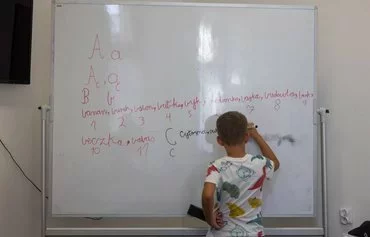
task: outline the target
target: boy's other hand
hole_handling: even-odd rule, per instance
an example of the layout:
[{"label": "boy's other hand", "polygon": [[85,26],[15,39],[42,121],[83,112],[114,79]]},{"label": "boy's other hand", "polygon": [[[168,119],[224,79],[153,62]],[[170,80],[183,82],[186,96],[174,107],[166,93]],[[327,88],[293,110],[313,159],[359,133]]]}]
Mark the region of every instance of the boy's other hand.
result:
[{"label": "boy's other hand", "polygon": [[218,209],[216,213],[215,212],[216,216],[216,224],[222,228],[224,226],[223,215]]},{"label": "boy's other hand", "polygon": [[213,213],[213,217],[211,223],[209,223],[214,229],[218,230],[224,227],[223,215],[222,214],[219,210],[220,209],[216,209]]},{"label": "boy's other hand", "polygon": [[221,226],[217,223],[216,218],[210,223],[209,223],[212,228],[218,230],[219,230],[224,226]]}]

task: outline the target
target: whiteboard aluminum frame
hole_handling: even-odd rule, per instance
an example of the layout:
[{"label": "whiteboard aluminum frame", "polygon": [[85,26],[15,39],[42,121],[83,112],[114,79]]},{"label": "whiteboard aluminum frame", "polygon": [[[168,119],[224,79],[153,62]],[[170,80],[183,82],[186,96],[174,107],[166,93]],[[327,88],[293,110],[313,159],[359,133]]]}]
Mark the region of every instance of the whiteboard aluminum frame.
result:
[{"label": "whiteboard aluminum frame", "polygon": [[[78,4],[101,5],[113,4],[117,5],[150,6],[162,6],[203,7],[238,8],[283,9],[314,10],[314,90],[313,112],[314,116],[313,125],[314,135],[313,146],[314,161],[313,166],[315,167],[313,177],[313,195],[314,199],[313,204],[314,207],[313,214],[287,215],[266,215],[266,217],[286,217],[313,218],[317,217],[318,208],[317,185],[319,181],[317,175],[318,156],[317,117],[316,111],[317,105],[317,6],[299,5],[280,5],[258,4],[246,4],[224,3],[199,3],[193,2],[189,3],[181,2],[157,2],[153,1],[149,2],[140,1],[110,0],[52,0],[52,12],[51,16],[52,28],[52,42],[51,85],[50,106],[51,104],[50,117],[50,121],[53,122],[54,106],[53,92],[54,88],[54,60],[55,24],[55,9],[58,4]],[[47,210],[48,215],[54,217],[83,217],[86,215],[58,215],[52,214],[52,177],[53,157],[53,135],[51,131],[48,141],[49,154],[50,154],[49,160],[50,176],[48,187],[50,187],[50,192],[48,195],[51,199],[49,202],[49,207]],[[105,215],[90,215],[94,217],[155,217],[153,216],[149,216]],[[185,231],[189,228],[179,228]],[[52,125],[50,130],[53,131]],[[172,216],[176,218],[180,216]],[[127,230],[131,228],[123,228]]]},{"label": "whiteboard aluminum frame", "polygon": [[[96,235],[105,236],[174,236],[178,235],[185,236],[205,236],[207,232],[207,228],[47,228],[47,236],[98,236]],[[266,235],[271,236],[301,236],[312,237],[323,236],[323,228],[265,228]]]},{"label": "whiteboard aluminum frame", "polygon": [[315,97],[313,103],[313,122],[314,146],[313,153],[314,157],[317,156],[314,160],[313,166],[315,167],[313,176],[314,186],[313,194],[314,196],[314,201],[313,203],[314,207],[314,211],[313,216],[317,218],[319,213],[324,213],[321,205],[321,200],[319,197],[318,186],[319,182],[323,183],[322,176],[325,175],[321,173],[321,181],[318,176],[319,172],[319,168],[318,166],[320,157],[319,153],[322,148],[319,150],[318,137],[318,131],[319,121],[317,111],[318,106],[317,102],[317,98],[318,92],[317,94],[318,82],[318,67],[317,65],[318,51],[318,9],[315,5],[314,14],[314,76],[314,93]]},{"label": "whiteboard aluminum frame", "polygon": [[251,4],[229,3],[212,3],[190,2],[171,2],[151,1],[145,2],[147,1],[136,1],[114,0],[53,0],[53,4],[78,4],[101,5],[127,5],[150,6],[182,6],[187,7],[185,6],[208,7],[221,7],[242,8],[246,8],[281,9],[299,9],[314,10],[318,7],[307,5],[285,5],[263,4]]}]

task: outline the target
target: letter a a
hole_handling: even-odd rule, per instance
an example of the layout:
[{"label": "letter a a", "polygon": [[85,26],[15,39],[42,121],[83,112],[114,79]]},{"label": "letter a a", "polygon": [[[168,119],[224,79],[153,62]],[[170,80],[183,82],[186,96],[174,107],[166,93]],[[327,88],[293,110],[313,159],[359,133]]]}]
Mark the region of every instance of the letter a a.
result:
[{"label": "letter a a", "polygon": [[90,85],[91,79],[93,79],[95,84],[96,89],[97,88],[101,87],[99,85],[99,83],[96,79],[94,71],[93,66],[90,66],[90,71],[89,76],[88,83],[85,83],[85,85]]},{"label": "letter a a", "polygon": [[102,60],[104,57],[102,54],[100,44],[99,36],[100,35],[96,34],[95,40],[91,56],[88,58],[91,59],[94,57],[95,53],[95,51],[99,51],[99,56]]}]

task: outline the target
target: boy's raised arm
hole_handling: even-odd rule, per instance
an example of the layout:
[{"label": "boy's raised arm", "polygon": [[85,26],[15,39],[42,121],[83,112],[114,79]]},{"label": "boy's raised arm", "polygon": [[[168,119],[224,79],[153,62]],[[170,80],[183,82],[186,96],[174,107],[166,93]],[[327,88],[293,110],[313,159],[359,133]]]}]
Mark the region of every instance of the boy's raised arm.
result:
[{"label": "boy's raised arm", "polygon": [[279,169],[280,165],[280,163],[278,159],[270,147],[266,142],[263,137],[259,134],[253,123],[249,123],[248,126],[248,130],[249,136],[253,138],[256,142],[260,149],[263,156],[267,157],[269,159],[274,162],[274,169],[275,171]]}]

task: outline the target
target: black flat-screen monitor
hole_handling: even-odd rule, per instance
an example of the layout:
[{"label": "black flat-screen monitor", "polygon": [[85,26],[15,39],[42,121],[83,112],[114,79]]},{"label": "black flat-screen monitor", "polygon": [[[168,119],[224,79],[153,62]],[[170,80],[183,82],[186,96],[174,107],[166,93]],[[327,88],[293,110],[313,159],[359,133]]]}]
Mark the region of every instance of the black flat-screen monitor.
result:
[{"label": "black flat-screen monitor", "polygon": [[4,0],[0,2],[0,83],[19,84],[30,84],[31,54],[32,28],[32,24],[33,0]]}]

